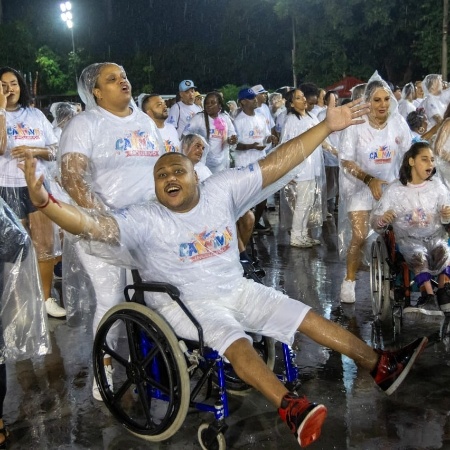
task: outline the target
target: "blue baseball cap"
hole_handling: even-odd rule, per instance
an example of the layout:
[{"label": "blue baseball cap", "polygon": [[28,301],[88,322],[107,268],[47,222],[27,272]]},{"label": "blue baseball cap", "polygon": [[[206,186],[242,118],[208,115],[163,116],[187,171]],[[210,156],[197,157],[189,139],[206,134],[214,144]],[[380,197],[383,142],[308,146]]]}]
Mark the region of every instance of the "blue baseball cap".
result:
[{"label": "blue baseball cap", "polygon": [[241,89],[238,94],[238,100],[242,100],[247,99],[251,100],[255,98],[256,96],[255,92],[250,88],[243,88],[245,89]]},{"label": "blue baseball cap", "polygon": [[197,88],[192,80],[183,80],[179,85],[179,90],[180,92],[184,92],[192,88],[197,89]]}]

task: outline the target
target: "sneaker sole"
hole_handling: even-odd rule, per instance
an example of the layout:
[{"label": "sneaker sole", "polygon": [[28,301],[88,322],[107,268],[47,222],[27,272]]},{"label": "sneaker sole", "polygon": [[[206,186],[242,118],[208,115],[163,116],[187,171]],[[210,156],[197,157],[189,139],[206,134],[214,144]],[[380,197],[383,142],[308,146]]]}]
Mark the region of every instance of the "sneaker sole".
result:
[{"label": "sneaker sole", "polygon": [[420,354],[424,349],[428,342],[428,338],[425,336],[415,350],[410,360],[403,370],[401,374],[385,392],[387,395],[391,395],[401,384],[405,378],[408,374],[412,366]]},{"label": "sneaker sole", "polygon": [[430,316],[444,316],[443,311],[433,310],[426,310],[422,308],[418,307],[408,307],[403,310],[403,314],[419,313],[422,314]]},{"label": "sneaker sole", "polygon": [[318,405],[310,411],[302,422],[301,425],[297,431],[298,437],[298,442],[301,447],[306,447],[313,443],[320,437],[322,425],[325,420],[327,416],[327,408],[323,405]]}]

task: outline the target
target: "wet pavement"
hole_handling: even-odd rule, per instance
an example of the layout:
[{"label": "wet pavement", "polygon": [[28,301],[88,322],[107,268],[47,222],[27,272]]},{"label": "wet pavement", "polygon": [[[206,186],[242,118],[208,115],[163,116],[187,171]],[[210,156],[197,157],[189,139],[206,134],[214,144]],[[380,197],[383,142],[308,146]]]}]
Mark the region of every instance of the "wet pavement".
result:
[{"label": "wet pavement", "polygon": [[[420,335],[431,336],[430,343],[399,390],[389,397],[377,388],[368,373],[358,369],[351,360],[316,344],[300,335],[295,344],[303,391],[311,400],[325,404],[328,408],[328,417],[324,425],[321,438],[308,448],[314,449],[450,449],[450,341],[446,335],[447,326],[442,319],[431,323],[405,322],[401,336],[395,341],[389,328],[380,334],[373,331],[368,271],[360,271],[356,287],[357,305],[340,305],[339,291],[345,267],[338,257],[335,218],[328,219],[322,230],[322,245],[309,249],[290,248],[288,233],[278,229],[276,213],[271,213],[268,218],[274,226],[274,234],[256,237],[258,253],[266,270],[265,283],[280,289],[312,306],[319,313],[345,327],[371,345],[392,348],[405,344]],[[211,414],[190,410],[180,430],[167,441],[152,443],[144,441],[130,434],[113,418],[103,403],[94,400],[91,393],[93,376],[91,358],[92,336],[90,324],[70,326],[64,321],[49,319],[53,352],[45,357],[8,365],[8,387],[4,418],[11,430],[10,449],[171,449],[182,450],[199,449],[197,430],[201,423],[213,421]],[[274,408],[258,393],[252,392],[245,396],[230,396],[230,416],[227,420],[229,427],[225,435],[228,449],[294,449],[299,448],[286,426],[278,417]],[[277,350],[277,368],[281,355]]]}]

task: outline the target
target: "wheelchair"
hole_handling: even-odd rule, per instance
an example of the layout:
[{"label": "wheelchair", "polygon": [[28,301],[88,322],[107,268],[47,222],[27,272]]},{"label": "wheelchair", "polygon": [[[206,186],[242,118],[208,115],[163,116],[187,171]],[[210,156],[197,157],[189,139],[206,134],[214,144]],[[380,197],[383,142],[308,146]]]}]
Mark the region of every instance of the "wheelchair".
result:
[{"label": "wheelchair", "polygon": [[[202,449],[222,450],[226,448],[225,433],[227,429],[226,419],[229,415],[228,394],[243,394],[251,388],[238,378],[230,364],[215,351],[204,345],[202,328],[181,300],[179,290],[171,285],[159,282],[143,282],[137,271],[133,271],[133,284],[125,288],[125,302],[110,309],[101,320],[94,340],[93,355],[94,376],[105,404],[113,416],[132,434],[148,441],[155,442],[167,440],[180,429],[190,408],[214,414],[214,419],[211,423],[203,422],[198,429],[198,440]],[[198,331],[198,341],[183,340],[176,336],[168,323],[156,312],[144,305],[144,292],[163,292],[176,302]],[[287,344],[281,344],[285,369],[277,377],[292,391],[298,387],[299,371],[294,362],[295,354]],[[254,347],[272,371],[275,361],[275,344],[272,338],[253,335]],[[112,358],[113,374],[113,386],[109,386],[103,360],[106,356]],[[109,340],[110,333],[116,333],[118,327],[124,330],[113,349]]]},{"label": "wheelchair", "polygon": [[[411,301],[414,296],[418,297],[420,295],[418,287],[414,280],[414,275],[406,263],[402,255],[396,246],[394,232],[390,225],[383,235],[379,235],[376,240],[372,243],[371,249],[370,272],[370,285],[372,308],[375,324],[390,325],[393,327],[394,336],[398,336],[401,332],[403,324],[403,309],[411,305]],[[434,278],[431,281],[435,290],[438,284]]]}]

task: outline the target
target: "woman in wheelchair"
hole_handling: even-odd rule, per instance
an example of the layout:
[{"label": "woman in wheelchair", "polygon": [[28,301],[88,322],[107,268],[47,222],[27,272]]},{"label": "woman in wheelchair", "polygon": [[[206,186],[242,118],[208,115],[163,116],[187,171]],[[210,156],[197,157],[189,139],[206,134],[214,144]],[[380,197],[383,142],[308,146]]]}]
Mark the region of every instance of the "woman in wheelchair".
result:
[{"label": "woman in wheelchair", "polygon": [[[372,227],[378,232],[383,232],[388,225],[392,225],[399,249],[409,267],[414,273],[415,281],[422,291],[422,295],[415,307],[409,306],[404,309],[403,313],[420,313],[428,315],[441,315],[446,312],[450,312],[450,251],[448,245],[448,235],[443,225],[450,223],[450,192],[437,177],[433,177],[435,164],[434,155],[427,141],[420,141],[413,144],[404,156],[399,173],[399,179],[391,184],[386,190],[372,213],[371,220]],[[438,288],[435,297],[431,280],[433,276],[438,276]]]},{"label": "woman in wheelchair", "polygon": [[[370,372],[377,385],[389,395],[396,390],[427,343],[427,338],[420,338],[398,351],[374,350],[347,330],[313,312],[310,307],[275,290],[243,277],[237,249],[235,220],[243,213],[292,179],[292,172],[330,133],[360,121],[358,117],[367,112],[366,105],[357,101],[338,108],[329,105],[326,119],[300,136],[281,145],[264,159],[245,168],[225,170],[208,178],[204,183],[199,184],[192,164],[186,156],[179,153],[167,153],[160,157],[154,168],[155,186],[158,201],[138,205],[106,215],[99,215],[58,201],[48,194],[42,184],[44,179],[35,177],[35,162],[29,154],[24,168],[32,201],[49,217],[65,229],[88,240],[101,242],[87,242],[93,252],[123,265],[127,261],[139,269],[144,280],[164,281],[177,286],[186,305],[203,328],[204,342],[229,360],[240,379],[260,391],[276,408],[302,447],[317,440],[328,411],[324,405],[312,403],[304,396],[289,391],[260,358],[245,331],[256,332],[292,344],[295,332],[300,331],[320,344],[347,355]],[[169,301],[158,296],[156,300],[146,299],[157,312],[164,317],[178,336],[194,339],[196,335],[186,324],[186,317]]]}]

